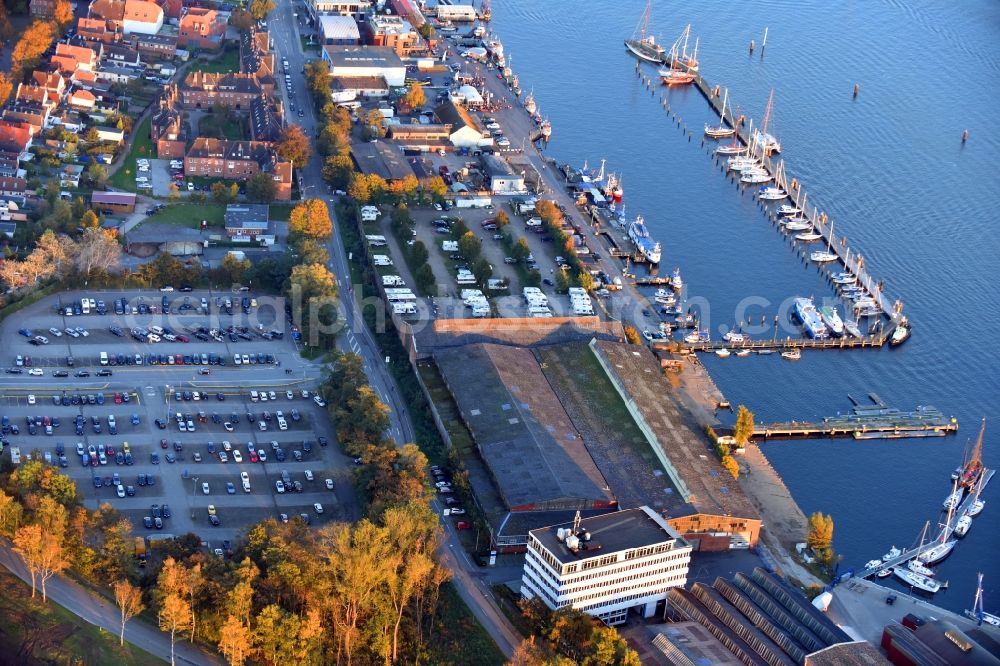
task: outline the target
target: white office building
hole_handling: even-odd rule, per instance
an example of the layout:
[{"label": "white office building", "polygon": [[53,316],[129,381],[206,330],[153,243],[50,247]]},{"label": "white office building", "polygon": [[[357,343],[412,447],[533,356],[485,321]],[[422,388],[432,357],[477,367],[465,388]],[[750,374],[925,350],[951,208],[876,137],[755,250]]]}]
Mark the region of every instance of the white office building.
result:
[{"label": "white office building", "polygon": [[573,607],[594,616],[611,625],[624,623],[631,608],[646,618],[662,613],[668,589],[685,585],[692,548],[658,513],[648,507],[637,508],[581,519],[578,512],[575,522],[530,530],[520,592],[526,598],[538,597],[551,608]]}]

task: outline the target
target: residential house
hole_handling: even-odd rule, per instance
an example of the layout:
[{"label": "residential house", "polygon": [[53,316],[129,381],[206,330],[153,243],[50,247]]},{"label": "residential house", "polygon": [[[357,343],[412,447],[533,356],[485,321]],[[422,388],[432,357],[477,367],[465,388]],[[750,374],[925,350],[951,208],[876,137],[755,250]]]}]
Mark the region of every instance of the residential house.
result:
[{"label": "residential house", "polygon": [[103,58],[105,63],[111,63],[116,65],[132,67],[139,67],[141,63],[139,51],[137,47],[131,44],[126,43],[104,46],[103,53]]},{"label": "residential house", "polygon": [[20,177],[18,159],[18,154],[1,150],[0,151],[0,177]]},{"label": "residential house", "polygon": [[9,197],[24,198],[26,194],[26,179],[17,177],[0,177],[0,196]]},{"label": "residential house", "polygon": [[323,46],[322,59],[328,63],[330,72],[333,77],[383,77],[391,88],[405,86],[406,67],[394,49],[382,46]]},{"label": "residential house", "polygon": [[270,94],[274,86],[269,89],[263,88],[253,75],[245,74],[228,74],[193,72],[186,76],[181,86],[181,103],[188,108],[210,108],[217,103],[235,109],[248,109],[252,101],[264,94]]},{"label": "residential house", "polygon": [[157,34],[163,25],[164,17],[163,9],[155,3],[147,0],[126,0],[123,17],[122,30],[125,35],[134,34]]},{"label": "residential house", "polygon": [[254,75],[260,83],[272,86],[276,83],[274,77],[276,55],[270,52],[268,32],[246,31],[240,34],[240,73]]},{"label": "residential house", "polygon": [[184,6],[183,0],[154,0],[162,7],[165,17],[168,19],[180,19]]},{"label": "residential house", "polygon": [[441,123],[451,125],[451,132],[449,139],[456,148],[474,148],[491,145],[492,139],[488,132],[484,132],[478,121],[463,107],[449,100],[435,108],[435,114]]},{"label": "residential house", "polygon": [[83,171],[83,166],[75,164],[68,164],[61,167],[61,171],[59,175],[61,187],[68,188],[78,188]]},{"label": "residential house", "polygon": [[47,90],[31,85],[27,85],[19,83],[14,97],[18,102],[27,103],[35,103],[51,107],[56,104],[50,98]]},{"label": "residential house", "polygon": [[407,20],[395,15],[385,15],[378,14],[370,16],[365,26],[371,45],[391,47],[401,57],[408,57],[414,52],[426,50],[426,45],[420,35]]},{"label": "residential house", "polygon": [[249,117],[251,139],[255,141],[263,141],[276,142],[280,140],[283,128],[283,112],[281,104],[272,103],[267,97],[262,95],[251,103]]},{"label": "residential house", "polygon": [[3,110],[3,119],[9,122],[22,123],[26,124],[32,127],[34,133],[40,132],[46,126],[50,112],[50,107],[46,104],[28,101],[19,101],[15,100],[7,105]]},{"label": "residential house", "polygon": [[176,84],[171,84],[165,87],[159,101],[159,108],[151,115],[151,139],[156,145],[157,157],[161,159],[184,159],[187,147],[187,127],[184,121],[183,112],[177,103],[178,91]]},{"label": "residential house", "polygon": [[136,204],[136,194],[132,193],[108,192],[93,192],[91,200],[91,208],[107,214],[125,214],[134,212]]},{"label": "residential house", "polygon": [[29,5],[29,12],[32,17],[41,18],[52,18],[54,15],[56,0],[30,0]]},{"label": "residential house", "polygon": [[103,20],[114,30],[122,30],[125,11],[125,0],[92,0],[88,9],[88,18]]},{"label": "residential house", "polygon": [[114,84],[126,85],[133,80],[140,78],[143,71],[139,68],[106,64],[99,68],[95,73],[98,81],[102,81]]},{"label": "residential house", "polygon": [[93,71],[98,65],[98,54],[91,48],[59,42],[56,46],[55,54],[50,59],[51,64],[57,66],[62,73],[70,74],[80,69],[87,71]]},{"label": "residential house", "polygon": [[94,108],[97,100],[96,96],[91,92],[85,89],[77,89],[72,92],[68,98],[68,102],[71,107],[83,111],[88,111]]},{"label": "residential house", "polygon": [[135,39],[136,46],[141,56],[143,57],[167,60],[172,60],[176,57],[177,40],[177,36],[163,35],[137,35]]},{"label": "residential house", "polygon": [[89,46],[96,44],[111,44],[116,43],[122,40],[122,33],[111,25],[106,20],[99,18],[92,18],[82,17],[77,20],[76,34],[76,38],[85,42]]},{"label": "residential house", "polygon": [[239,241],[262,240],[262,236],[274,236],[273,232],[269,234],[269,206],[261,204],[229,204],[226,209],[224,220],[226,234],[232,240]]},{"label": "residential house", "polygon": [[44,89],[50,93],[50,99],[59,100],[62,96],[66,89],[65,79],[57,72],[48,72],[39,70],[35,70],[32,74],[31,80],[34,85]]},{"label": "residential house", "polygon": [[198,137],[194,141],[185,158],[185,175],[212,178],[223,178],[242,181],[262,171],[272,175],[278,187],[278,200],[291,200],[292,166],[290,162],[280,160],[275,154],[271,142],[221,140],[212,138]]},{"label": "residential house", "polygon": [[121,144],[124,140],[124,131],[114,127],[96,127],[97,133],[100,141],[105,142],[111,142]]},{"label": "residential house", "polygon": [[319,17],[321,40],[322,45],[358,45],[361,41],[361,37],[357,22],[352,16],[330,15],[324,15]]},{"label": "residential house", "polygon": [[76,70],[69,79],[74,83],[79,86],[86,88],[91,89],[99,85],[96,73],[91,71],[83,70]]},{"label": "residential house", "polygon": [[221,47],[225,34],[227,25],[225,16],[215,10],[198,7],[188,7],[186,13],[180,19],[177,45],[184,48],[216,49]]}]

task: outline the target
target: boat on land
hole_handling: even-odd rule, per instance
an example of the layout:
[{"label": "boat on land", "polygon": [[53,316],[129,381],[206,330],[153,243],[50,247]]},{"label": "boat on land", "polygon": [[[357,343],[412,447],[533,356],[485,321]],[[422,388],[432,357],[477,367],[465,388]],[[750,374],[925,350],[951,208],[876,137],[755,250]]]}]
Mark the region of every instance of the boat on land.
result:
[{"label": "boat on land", "polygon": [[792,350],[781,351],[781,358],[788,360],[800,360],[801,356],[801,351],[798,349],[792,349]]},{"label": "boat on land", "polygon": [[820,339],[828,337],[829,333],[827,328],[818,312],[812,299],[800,297],[794,300],[794,307],[797,317],[802,324],[808,336],[816,339]]},{"label": "boat on land", "polygon": [[661,247],[660,243],[652,239],[642,217],[638,216],[628,225],[628,233],[629,237],[646,260],[653,264],[658,264],[661,257]]},{"label": "boat on land", "polygon": [[979,572],[978,576],[977,587],[972,610],[965,610],[965,615],[976,622],[980,626],[984,623],[989,624],[996,627],[1000,627],[1000,616],[985,612],[983,602],[983,574]]},{"label": "boat on land", "polygon": [[947,583],[941,583],[926,576],[921,575],[902,567],[895,567],[892,572],[911,587],[930,593],[935,593],[947,585]]},{"label": "boat on land", "polygon": [[823,321],[834,336],[839,337],[843,336],[844,332],[844,325],[836,309],[832,306],[823,306],[818,310]]},{"label": "boat on land", "polygon": [[625,46],[632,54],[641,60],[653,63],[663,63],[666,59],[666,53],[664,47],[657,43],[655,37],[648,32],[651,4],[651,0],[647,0],[646,6],[638,24],[631,37],[625,40]]}]

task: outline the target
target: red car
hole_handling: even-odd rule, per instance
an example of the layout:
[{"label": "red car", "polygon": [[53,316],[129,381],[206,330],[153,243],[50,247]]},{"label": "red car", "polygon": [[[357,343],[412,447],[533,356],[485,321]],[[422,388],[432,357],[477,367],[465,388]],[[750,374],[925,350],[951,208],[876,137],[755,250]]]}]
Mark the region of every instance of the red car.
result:
[{"label": "red car", "polygon": [[251,463],[257,463],[259,460],[257,453],[254,451],[250,451],[249,454],[249,458]]},{"label": "red car", "polygon": [[114,392],[114,400],[115,404],[122,404],[122,397],[121,393],[116,392],[115,394]]},{"label": "red car", "polygon": [[467,521],[458,521],[456,524],[456,529],[462,530],[466,530],[471,529],[471,523]]},{"label": "red car", "polygon": [[160,445],[162,449],[167,449],[168,447],[168,443],[166,439],[161,439],[160,441]]}]

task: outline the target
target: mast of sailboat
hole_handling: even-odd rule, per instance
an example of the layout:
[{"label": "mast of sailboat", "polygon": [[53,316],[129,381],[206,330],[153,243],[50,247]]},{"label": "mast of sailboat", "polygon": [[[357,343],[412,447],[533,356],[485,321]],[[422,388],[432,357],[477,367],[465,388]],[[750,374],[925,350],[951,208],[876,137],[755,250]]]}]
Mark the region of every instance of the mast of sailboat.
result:
[{"label": "mast of sailboat", "polygon": [[930,521],[929,520],[925,522],[925,526],[921,534],[921,537],[915,557],[915,559],[919,561],[922,553],[923,547],[925,541],[926,535],[929,529],[929,525]]},{"label": "mast of sailboat", "polygon": [[687,67],[690,72],[692,63],[697,67],[697,56],[700,38],[696,36],[696,43],[694,49],[693,55],[691,57],[687,57]]},{"label": "mast of sailboat", "polygon": [[724,92],[724,99],[720,116],[720,127],[724,127],[726,123],[725,122],[725,112],[728,99],[728,88],[726,88]]},{"label": "mast of sailboat", "polygon": [[755,142],[752,130],[753,124],[753,119],[751,118],[749,122],[747,135],[748,139],[748,156],[751,160],[754,158],[756,141]]},{"label": "mast of sailboat", "polygon": [[[946,523],[942,527],[941,537],[940,540],[941,544],[945,543],[950,535],[951,531],[951,522],[953,517],[954,509],[958,502],[953,501],[949,501]],[[953,491],[952,498],[957,492],[958,483],[956,479],[953,483]]]},{"label": "mast of sailboat", "polygon": [[982,586],[983,582],[983,574],[978,572],[977,588],[973,608],[973,613],[975,614],[977,625],[981,626],[983,624],[985,612],[983,602],[983,590]]},{"label": "mast of sailboat", "polygon": [[640,35],[639,40],[644,41],[647,33],[651,6],[651,0],[647,0],[645,8],[640,20],[639,26],[637,28]]},{"label": "mast of sailboat", "polygon": [[767,133],[768,126],[771,118],[773,103],[774,90],[772,87],[770,94],[762,124],[761,133],[762,135]]},{"label": "mast of sailboat", "polygon": [[976,443],[973,449],[972,456],[966,464],[966,469],[973,467],[979,467],[981,464],[981,459],[982,449],[986,420],[985,416],[982,420],[981,426]]}]

